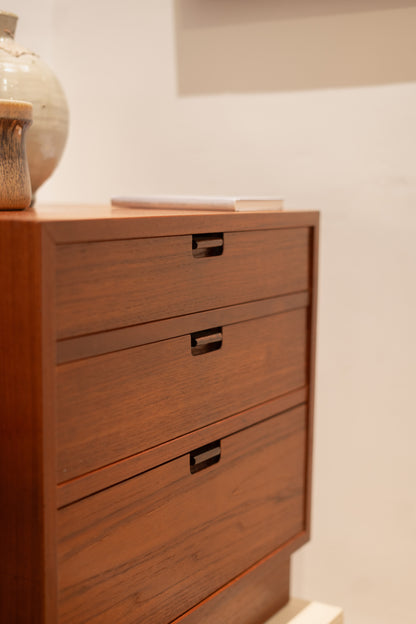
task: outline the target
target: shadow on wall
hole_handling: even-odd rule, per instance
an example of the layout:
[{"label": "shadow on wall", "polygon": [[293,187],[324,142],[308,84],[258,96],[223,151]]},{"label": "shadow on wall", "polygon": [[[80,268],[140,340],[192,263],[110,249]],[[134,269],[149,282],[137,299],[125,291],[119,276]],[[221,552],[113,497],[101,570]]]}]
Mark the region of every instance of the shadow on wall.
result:
[{"label": "shadow on wall", "polygon": [[175,15],[178,93],[182,95],[211,94],[226,92],[257,92],[286,91],[397,83],[416,81],[416,0],[298,0],[175,0]]}]

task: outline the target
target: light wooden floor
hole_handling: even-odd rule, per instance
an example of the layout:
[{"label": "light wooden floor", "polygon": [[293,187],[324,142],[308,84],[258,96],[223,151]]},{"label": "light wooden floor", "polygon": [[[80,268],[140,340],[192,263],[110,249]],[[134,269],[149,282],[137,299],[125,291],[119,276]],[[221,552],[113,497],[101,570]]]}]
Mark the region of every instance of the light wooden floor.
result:
[{"label": "light wooden floor", "polygon": [[268,621],[266,624],[343,624],[343,617],[342,608],[317,602],[310,602],[300,599],[292,598],[287,605]]}]

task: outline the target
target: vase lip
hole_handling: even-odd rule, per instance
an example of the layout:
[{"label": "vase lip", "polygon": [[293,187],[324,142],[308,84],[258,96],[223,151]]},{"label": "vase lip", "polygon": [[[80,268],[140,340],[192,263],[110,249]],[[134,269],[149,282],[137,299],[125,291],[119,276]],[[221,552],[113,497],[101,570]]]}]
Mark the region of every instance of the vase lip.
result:
[{"label": "vase lip", "polygon": [[0,10],[0,37],[5,34],[11,37],[14,37],[15,32],[18,19],[18,15],[11,12]]}]

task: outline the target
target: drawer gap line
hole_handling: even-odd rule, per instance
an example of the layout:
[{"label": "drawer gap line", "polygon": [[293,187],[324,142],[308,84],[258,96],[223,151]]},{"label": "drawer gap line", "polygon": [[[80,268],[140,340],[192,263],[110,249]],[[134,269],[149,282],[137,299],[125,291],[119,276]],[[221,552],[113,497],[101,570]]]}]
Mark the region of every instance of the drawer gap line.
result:
[{"label": "drawer gap line", "polygon": [[[143,345],[160,342],[187,335],[195,331],[208,328],[215,325],[230,326],[246,321],[264,318],[309,307],[310,303],[309,291],[300,291],[277,297],[252,301],[223,308],[214,308],[210,310],[189,314],[178,317],[171,317],[147,323],[106,330],[102,332],[58,339],[56,345],[56,364],[60,365],[85,359],[97,357],[110,353],[132,349]],[[245,307],[264,302],[269,303],[284,304],[285,299],[289,299],[288,306],[277,310],[267,310],[251,314]],[[207,316],[220,312],[231,315],[236,312],[241,311],[241,317],[227,321],[226,317],[222,323],[209,323],[209,319],[201,318],[201,325],[197,324],[202,315]],[[169,332],[169,323],[178,320],[180,323],[182,319],[188,321],[193,319],[196,324],[191,326],[187,332],[180,328],[178,332]],[[148,330],[160,330],[160,338],[141,336],[136,337],[128,335],[135,331],[139,332]],[[304,299],[290,303],[290,298],[296,297]],[[94,341],[101,338],[104,344],[96,345]],[[117,337],[120,344],[104,343],[108,341],[117,341]]]},{"label": "drawer gap line", "polygon": [[[183,451],[178,453],[147,468],[123,478],[117,479],[98,489],[73,499],[63,504],[57,506],[58,509],[62,509],[122,483],[129,481],[158,467],[169,463],[179,458],[188,455],[195,447],[191,447],[188,451]],[[285,414],[290,411],[305,405],[307,405],[307,397],[305,399],[282,410],[244,426],[223,435],[220,439],[224,440],[241,430],[247,430],[259,424]],[[85,478],[87,478],[104,470],[110,470],[118,465],[121,465],[138,455],[132,455],[117,462],[107,465],[64,482],[58,484],[56,489],[64,488],[69,485],[79,483]],[[197,429],[169,441],[164,444],[171,444],[176,441],[178,441],[198,432],[202,429]],[[157,446],[147,449],[140,454],[149,452],[158,448]],[[260,404],[245,411],[249,411],[266,404]],[[214,426],[223,421],[217,421],[206,427]]]}]

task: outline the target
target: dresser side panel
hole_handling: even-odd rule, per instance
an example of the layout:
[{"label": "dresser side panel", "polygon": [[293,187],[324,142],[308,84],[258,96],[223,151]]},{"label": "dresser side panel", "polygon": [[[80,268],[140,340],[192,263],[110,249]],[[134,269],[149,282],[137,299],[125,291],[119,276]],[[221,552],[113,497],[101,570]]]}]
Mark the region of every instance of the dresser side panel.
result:
[{"label": "dresser side panel", "polygon": [[[1,426],[0,445],[0,519],[1,545],[0,622],[36,624],[46,622],[45,597],[46,592],[45,573],[45,513],[52,501],[45,496],[43,443],[44,415],[44,338],[42,288],[42,229],[34,224],[2,221],[0,225],[0,396]],[[53,497],[53,489],[48,493]]]}]

